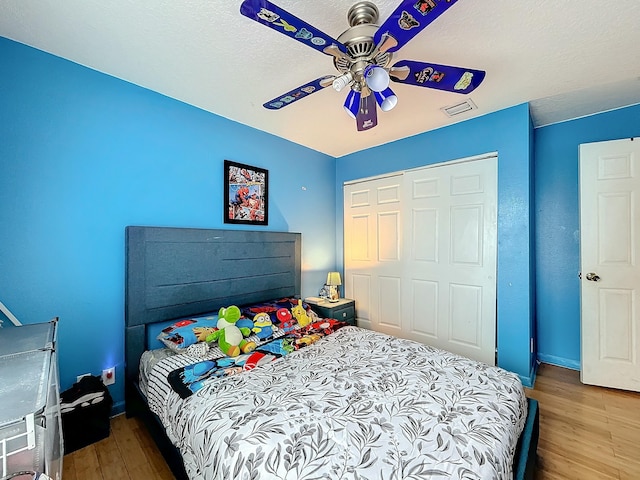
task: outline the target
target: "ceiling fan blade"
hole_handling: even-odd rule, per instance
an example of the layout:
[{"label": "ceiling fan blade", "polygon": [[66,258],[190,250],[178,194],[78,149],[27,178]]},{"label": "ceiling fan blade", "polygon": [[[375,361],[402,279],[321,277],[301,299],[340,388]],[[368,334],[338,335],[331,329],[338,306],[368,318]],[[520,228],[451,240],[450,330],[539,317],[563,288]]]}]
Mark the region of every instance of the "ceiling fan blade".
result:
[{"label": "ceiling fan blade", "polygon": [[369,130],[377,125],[377,117],[376,102],[373,94],[369,92],[369,95],[361,97],[360,109],[356,117],[357,130],[362,131]]},{"label": "ceiling fan blade", "polygon": [[330,53],[323,51],[332,44],[336,45],[341,52],[346,52],[346,47],[341,43],[314,27],[281,8],[271,2],[264,0],[245,0],[241,5],[240,10],[241,14],[255,21],[267,26],[327,55],[335,56],[335,53]]},{"label": "ceiling fan blade", "polygon": [[330,86],[335,78],[335,76],[323,76],[277,97],[263,104],[265,108],[273,110],[278,110],[285,107],[322,89]]},{"label": "ceiling fan blade", "polygon": [[407,43],[427,26],[459,0],[404,0],[400,4],[374,34],[374,45],[381,45],[381,41],[390,36],[392,41],[387,41],[385,46],[380,46],[380,51],[395,52]]},{"label": "ceiling fan blade", "polygon": [[456,93],[467,94],[471,92],[480,85],[485,77],[485,71],[407,60],[402,60],[393,65],[389,72],[390,78],[395,82],[447,91]]}]

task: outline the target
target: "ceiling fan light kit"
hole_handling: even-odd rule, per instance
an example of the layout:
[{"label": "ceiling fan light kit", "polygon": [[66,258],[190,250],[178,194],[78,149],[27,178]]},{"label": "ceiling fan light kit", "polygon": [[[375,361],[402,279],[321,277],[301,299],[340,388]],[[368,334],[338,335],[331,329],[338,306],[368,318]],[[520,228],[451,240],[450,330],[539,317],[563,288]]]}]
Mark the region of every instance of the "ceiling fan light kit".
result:
[{"label": "ceiling fan light kit", "polygon": [[374,91],[374,96],[378,105],[383,112],[389,111],[395,107],[397,103],[397,97],[390,88],[387,88],[381,92]]},{"label": "ceiling fan light kit", "polygon": [[335,78],[332,83],[333,88],[338,92],[342,90],[343,88],[352,83],[353,79],[353,76],[351,72],[348,72]]},{"label": "ceiling fan light kit", "polygon": [[360,91],[353,89],[351,89],[348,94],[346,99],[344,105],[345,110],[349,116],[355,119],[359,111],[360,107],[361,95]]},{"label": "ceiling fan light kit", "polygon": [[349,28],[335,39],[267,0],[244,0],[241,5],[241,14],[333,58],[333,64],[339,74],[319,78],[266,102],[263,106],[268,109],[277,110],[331,85],[337,91],[350,87],[343,107],[348,115],[356,119],[357,131],[365,131],[377,125],[376,103],[384,113],[394,108],[399,99],[389,87],[390,81],[462,94],[468,94],[480,85],[485,76],[485,71],[406,60],[402,60],[392,65],[393,52],[397,51],[459,0],[403,0],[382,25],[378,26],[379,13],[377,7],[370,1],[360,1],[353,5],[347,13]]},{"label": "ceiling fan light kit", "polygon": [[372,65],[370,64],[365,67],[363,74],[363,76],[367,85],[372,91],[377,92],[381,92],[389,87],[390,80],[389,73],[383,68],[376,65]]}]

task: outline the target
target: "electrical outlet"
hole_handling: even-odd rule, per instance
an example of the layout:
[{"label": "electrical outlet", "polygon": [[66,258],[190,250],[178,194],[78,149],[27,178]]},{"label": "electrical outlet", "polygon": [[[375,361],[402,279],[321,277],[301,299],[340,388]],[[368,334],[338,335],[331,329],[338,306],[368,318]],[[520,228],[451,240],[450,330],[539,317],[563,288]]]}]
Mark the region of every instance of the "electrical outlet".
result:
[{"label": "electrical outlet", "polygon": [[83,377],[87,376],[91,376],[91,374],[90,373],[87,373],[79,375],[77,377],[77,382],[79,382]]},{"label": "electrical outlet", "polygon": [[102,380],[105,386],[106,385],[111,385],[115,383],[115,367],[111,367],[102,371]]}]

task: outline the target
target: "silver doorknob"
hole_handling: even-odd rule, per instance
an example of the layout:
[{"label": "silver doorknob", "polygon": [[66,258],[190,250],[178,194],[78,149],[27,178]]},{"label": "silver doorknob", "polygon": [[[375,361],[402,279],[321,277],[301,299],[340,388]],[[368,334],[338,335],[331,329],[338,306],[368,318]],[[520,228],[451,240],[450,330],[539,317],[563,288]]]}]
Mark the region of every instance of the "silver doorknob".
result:
[{"label": "silver doorknob", "polygon": [[588,273],[587,272],[586,279],[589,281],[594,281],[596,282],[600,280],[600,278],[596,273],[592,272]]}]

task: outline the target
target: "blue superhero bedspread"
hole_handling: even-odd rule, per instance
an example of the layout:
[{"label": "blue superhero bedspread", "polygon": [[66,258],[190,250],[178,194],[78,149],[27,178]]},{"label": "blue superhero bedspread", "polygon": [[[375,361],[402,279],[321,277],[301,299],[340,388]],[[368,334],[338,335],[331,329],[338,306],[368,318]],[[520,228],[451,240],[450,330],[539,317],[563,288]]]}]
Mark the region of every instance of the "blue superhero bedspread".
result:
[{"label": "blue superhero bedspread", "polygon": [[256,347],[254,351],[234,357],[223,357],[202,361],[171,371],[167,377],[170,385],[182,398],[186,398],[201,389],[207,380],[238,374],[271,362],[301,348],[312,344],[323,337],[349,324],[331,319],[323,319],[296,330],[284,336],[264,343]]}]

